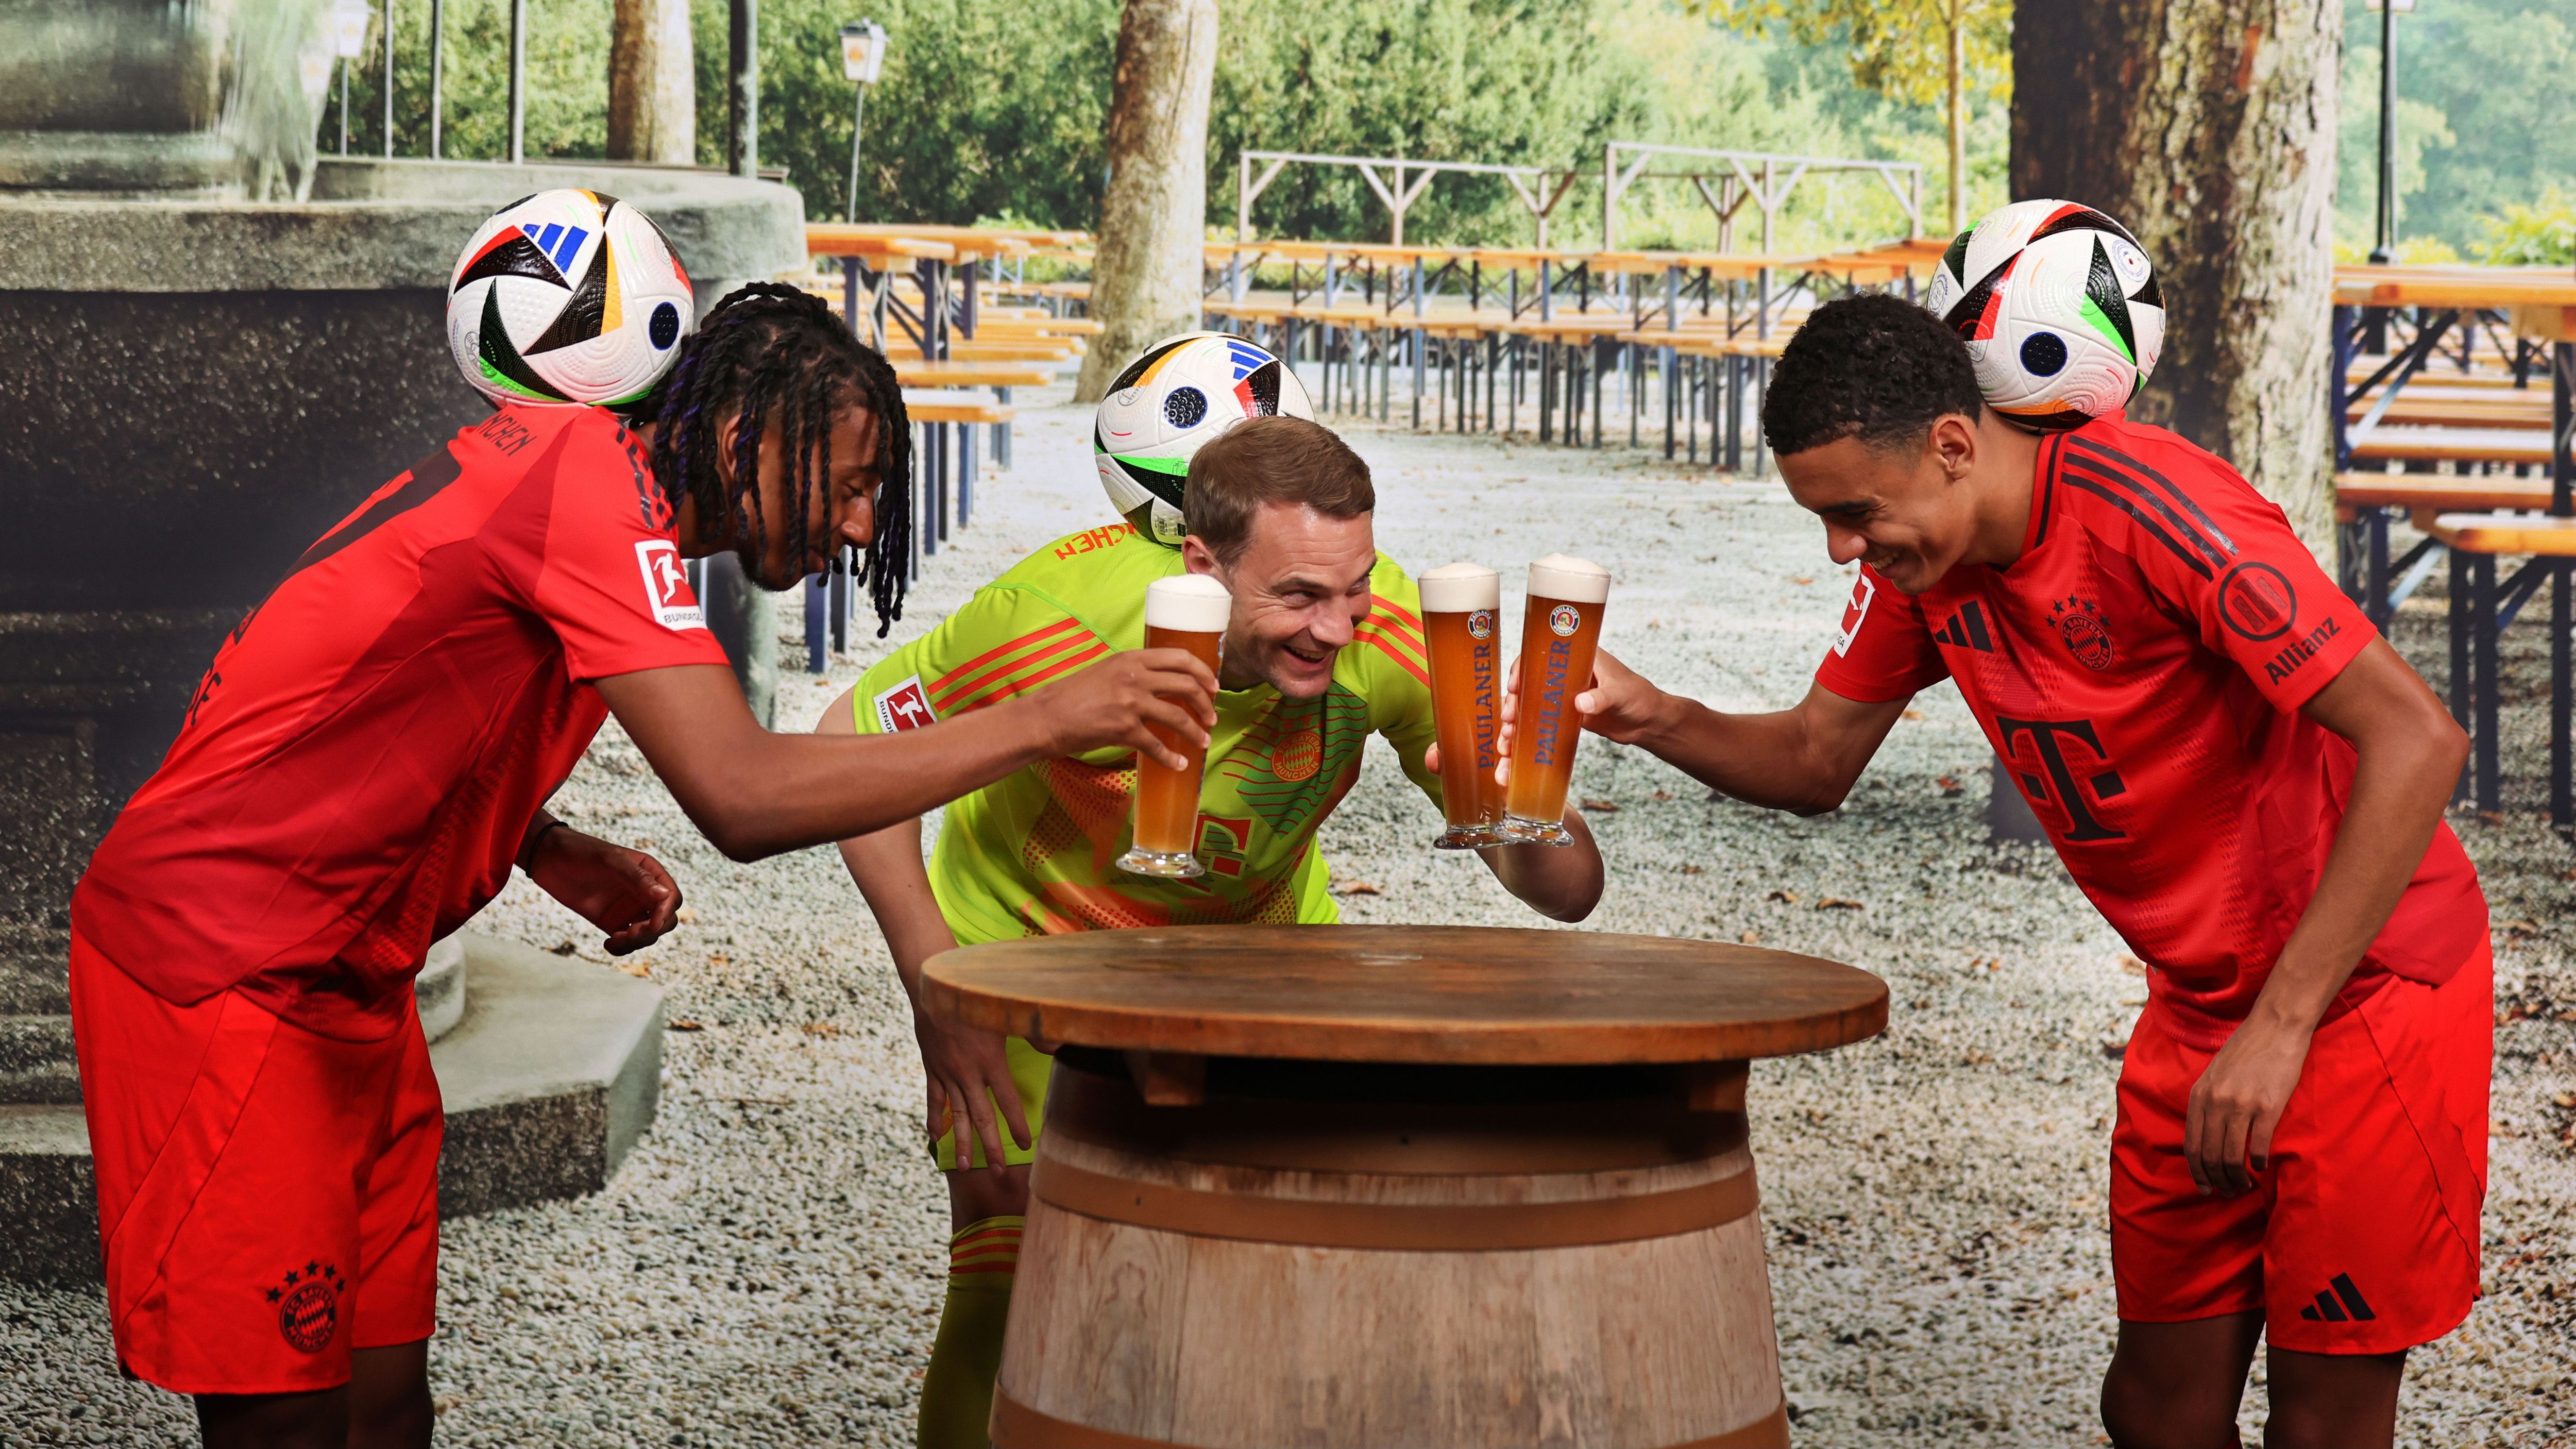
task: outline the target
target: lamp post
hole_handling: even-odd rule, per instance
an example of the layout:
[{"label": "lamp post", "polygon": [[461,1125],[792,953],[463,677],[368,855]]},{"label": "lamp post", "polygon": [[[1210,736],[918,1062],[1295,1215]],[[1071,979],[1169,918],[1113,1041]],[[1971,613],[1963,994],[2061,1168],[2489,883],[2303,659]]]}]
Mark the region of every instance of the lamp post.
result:
[{"label": "lamp post", "polygon": [[2396,102],[2393,63],[2393,14],[2415,10],[2415,0],[2368,0],[2367,8],[2380,14],[2381,65],[2378,152],[2378,191],[2375,224],[2375,245],[2368,258],[2372,264],[2385,265],[2394,260],[2397,197],[2394,108]]},{"label": "lamp post", "polygon": [[365,0],[337,0],[330,11],[334,46],[340,69],[339,126],[339,155],[346,157],[349,146],[349,73],[354,60],[364,54],[372,10]]},{"label": "lamp post", "polygon": [[872,19],[864,19],[859,22],[841,27],[840,38],[845,75],[855,86],[853,138],[845,222],[855,222],[855,198],[858,179],[865,94],[879,79],[887,45],[887,31]]}]

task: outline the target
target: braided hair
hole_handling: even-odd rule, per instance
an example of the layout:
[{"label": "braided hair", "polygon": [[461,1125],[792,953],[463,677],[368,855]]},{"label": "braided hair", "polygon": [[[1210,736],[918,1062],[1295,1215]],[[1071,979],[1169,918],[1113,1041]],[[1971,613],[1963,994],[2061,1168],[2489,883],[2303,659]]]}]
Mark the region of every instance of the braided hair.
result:
[{"label": "braided hair", "polygon": [[[758,480],[758,459],[768,428],[778,426],[794,505],[787,540],[792,558],[807,555],[814,490],[829,485],[833,420],[845,407],[859,406],[876,418],[878,491],[873,535],[858,569],[884,636],[900,615],[909,580],[913,529],[911,429],[899,382],[884,355],[858,341],[820,299],[786,284],[755,281],[725,296],[703,319],[661,384],[628,411],[635,421],[657,423],[650,450],[655,479],[675,513],[684,500],[695,502],[700,520],[722,521],[748,576],[758,579],[764,519]],[[722,424],[739,413],[730,459],[719,459]]]}]

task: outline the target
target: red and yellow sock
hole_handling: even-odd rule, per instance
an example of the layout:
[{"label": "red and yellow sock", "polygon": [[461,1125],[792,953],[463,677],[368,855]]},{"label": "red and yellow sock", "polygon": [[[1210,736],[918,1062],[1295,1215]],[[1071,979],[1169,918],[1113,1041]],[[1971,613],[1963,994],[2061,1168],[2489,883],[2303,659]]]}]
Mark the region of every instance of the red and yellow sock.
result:
[{"label": "red and yellow sock", "polygon": [[1025,1218],[1020,1216],[998,1216],[973,1222],[953,1235],[947,1293],[921,1393],[917,1438],[918,1449],[983,1449],[989,1442],[987,1429]]}]

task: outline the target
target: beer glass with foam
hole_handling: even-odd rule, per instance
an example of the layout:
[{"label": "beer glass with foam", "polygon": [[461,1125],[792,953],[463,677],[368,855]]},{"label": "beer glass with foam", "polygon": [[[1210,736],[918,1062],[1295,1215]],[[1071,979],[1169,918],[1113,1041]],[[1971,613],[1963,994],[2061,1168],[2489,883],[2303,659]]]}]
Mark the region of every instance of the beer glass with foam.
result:
[{"label": "beer glass with foam", "polygon": [[1590,682],[1610,580],[1607,569],[1588,561],[1554,553],[1530,565],[1522,651],[1519,662],[1519,695],[1502,834],[1509,840],[1570,846],[1572,837],[1562,824],[1574,757],[1583,722],[1573,703]]},{"label": "beer glass with foam", "polygon": [[[1206,873],[1195,855],[1197,815],[1204,763],[1204,748],[1181,739],[1159,725],[1147,726],[1164,745],[1188,757],[1185,770],[1173,770],[1140,753],[1138,758],[1132,847],[1115,864],[1133,874],[1170,878],[1192,878]],[[1144,609],[1146,649],[1184,649],[1216,673],[1220,662],[1220,644],[1230,618],[1231,595],[1215,578],[1205,575],[1186,574],[1158,579],[1147,586]]]},{"label": "beer glass with foam", "polygon": [[1445,829],[1433,842],[1436,849],[1470,849],[1507,843],[1500,829],[1504,814],[1503,790],[1496,780],[1498,717],[1501,664],[1499,625],[1500,585],[1497,571],[1463,561],[1433,569],[1419,578],[1441,768]]}]

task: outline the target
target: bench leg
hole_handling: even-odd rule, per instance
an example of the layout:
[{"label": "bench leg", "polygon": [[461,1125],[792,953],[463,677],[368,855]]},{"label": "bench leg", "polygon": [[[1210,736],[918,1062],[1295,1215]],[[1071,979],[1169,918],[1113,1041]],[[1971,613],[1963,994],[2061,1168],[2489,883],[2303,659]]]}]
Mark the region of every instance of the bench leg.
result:
[{"label": "bench leg", "polygon": [[835,653],[846,652],[853,593],[853,570],[856,566],[856,558],[852,551],[843,549],[836,552],[835,567],[830,573],[829,604],[831,617],[830,646]]},{"label": "bench leg", "polygon": [[2366,511],[2367,553],[2366,565],[2368,572],[2365,600],[2368,616],[2375,626],[2385,631],[2393,616],[2393,607],[2389,595],[2388,513],[2384,508],[2374,508]]},{"label": "bench leg", "polygon": [[2500,809],[2500,754],[2499,721],[2500,708],[2499,627],[2495,581],[2496,563],[2494,555],[2480,554],[2472,560],[2473,619],[2477,718],[2474,734],[2474,758],[2478,809],[2491,813]]},{"label": "bench leg", "polygon": [[2576,641],[2571,641],[2571,588],[2576,588],[2576,560],[2556,560],[2552,575],[2550,721],[2550,816],[2552,825],[2563,829],[2576,824],[2576,789],[2571,789],[2571,751],[2576,749],[2576,739],[2571,739],[2571,712],[2576,710],[2576,700],[2571,700],[2571,673],[2576,665]]},{"label": "bench leg", "polygon": [[831,573],[827,570],[807,577],[801,590],[808,673],[819,674],[825,673]]},{"label": "bench leg", "polygon": [[[2469,576],[2469,555],[2458,550],[2451,550],[2447,610],[2449,657],[2448,701],[2455,723],[2467,731],[2472,721],[2469,631],[2471,610]],[[2454,804],[2468,797],[2471,773],[2465,766],[2453,796]]]}]

